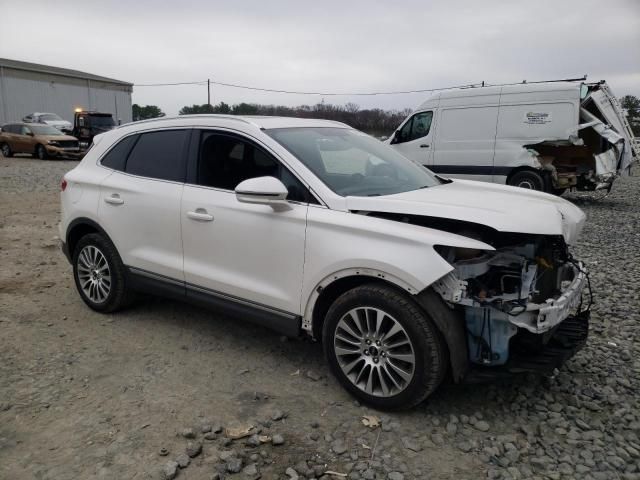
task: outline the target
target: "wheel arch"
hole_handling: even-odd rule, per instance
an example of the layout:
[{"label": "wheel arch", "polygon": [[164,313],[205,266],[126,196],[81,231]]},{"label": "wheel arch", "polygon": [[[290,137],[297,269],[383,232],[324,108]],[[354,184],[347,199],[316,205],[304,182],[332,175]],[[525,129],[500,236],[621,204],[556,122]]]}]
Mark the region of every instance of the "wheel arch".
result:
[{"label": "wheel arch", "polygon": [[69,255],[69,261],[73,257],[73,253],[78,242],[81,238],[88,234],[95,233],[99,233],[104,236],[113,244],[113,242],[105,230],[95,221],[85,217],[75,219],[68,225],[65,238],[65,241]]},{"label": "wheel arch", "polygon": [[419,292],[402,280],[385,272],[368,269],[360,269],[352,268],[330,275],[317,285],[307,303],[303,318],[302,328],[315,339],[322,339],[322,330],[326,315],[330,307],[338,297],[349,290],[367,283],[378,283],[383,284],[410,296],[423,310],[428,311],[430,317],[443,337],[447,350],[447,359],[453,381],[458,382],[464,377],[468,369],[468,358],[466,332],[464,318],[459,311],[449,308],[444,301],[430,286]]}]

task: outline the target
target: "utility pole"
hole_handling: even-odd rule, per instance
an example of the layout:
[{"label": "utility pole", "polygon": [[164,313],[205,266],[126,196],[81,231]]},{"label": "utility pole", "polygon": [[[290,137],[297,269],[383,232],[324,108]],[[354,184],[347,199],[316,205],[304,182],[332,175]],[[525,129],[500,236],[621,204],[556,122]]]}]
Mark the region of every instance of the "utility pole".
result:
[{"label": "utility pole", "polygon": [[207,82],[208,98],[207,105],[209,106],[211,105],[210,92],[210,79],[208,79]]}]

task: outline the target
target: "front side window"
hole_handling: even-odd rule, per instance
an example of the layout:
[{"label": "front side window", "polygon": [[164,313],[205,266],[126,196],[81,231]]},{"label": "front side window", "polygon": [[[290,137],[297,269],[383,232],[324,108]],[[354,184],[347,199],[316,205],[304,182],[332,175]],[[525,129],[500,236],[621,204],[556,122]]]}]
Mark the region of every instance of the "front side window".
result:
[{"label": "front side window", "polygon": [[304,185],[276,159],[254,144],[236,136],[204,131],[201,134],[197,173],[197,184],[227,190],[235,190],[238,184],[247,179],[266,176],[271,176],[279,179],[287,188],[289,192],[287,199],[306,203],[312,202],[316,203]]},{"label": "front side window", "polygon": [[126,160],[125,171],[130,174],[157,179],[184,182],[185,172],[185,162],[184,147],[190,130],[165,130],[141,134]]},{"label": "front side window", "polygon": [[23,125],[20,129],[20,134],[23,135],[27,135],[32,131],[29,128]]},{"label": "front side window", "polygon": [[414,114],[405,124],[400,131],[396,143],[402,143],[418,139],[427,136],[430,130],[433,116],[433,112],[431,111]]},{"label": "front side window", "polygon": [[44,114],[40,115],[39,120],[42,121],[62,121],[63,119],[59,116],[56,114],[46,113],[48,114]]},{"label": "front side window", "polygon": [[264,131],[295,156],[334,192],[342,196],[372,196],[387,195],[439,185],[439,181],[431,172],[407,159],[388,146],[364,133],[352,129],[328,127],[304,127],[271,129]]}]

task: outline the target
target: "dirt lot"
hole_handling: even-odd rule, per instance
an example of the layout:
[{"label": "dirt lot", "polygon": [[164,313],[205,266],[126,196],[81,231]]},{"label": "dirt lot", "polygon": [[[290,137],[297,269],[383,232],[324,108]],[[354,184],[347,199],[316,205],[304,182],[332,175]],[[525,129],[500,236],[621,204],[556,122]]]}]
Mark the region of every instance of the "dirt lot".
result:
[{"label": "dirt lot", "polygon": [[[60,179],[76,162],[0,158],[0,479],[162,478],[161,469],[184,453],[189,441],[194,455],[201,441],[204,447],[177,476],[182,479],[241,478],[346,478],[325,472],[345,473],[351,479],[447,479],[508,478],[591,479],[640,478],[640,363],[637,355],[640,294],[640,177],[621,179],[607,199],[594,201],[595,195],[567,195],[588,212],[588,223],[575,255],[587,262],[597,296],[589,345],[554,378],[541,380],[528,378],[502,385],[462,386],[444,385],[430,401],[410,412],[388,415],[356,404],[327,372],[319,343],[283,338],[259,327],[190,306],[159,299],[142,299],[130,310],[109,316],[91,312],[76,294],[69,265],[57,246],[58,194]],[[239,427],[251,425],[273,441],[262,444],[257,436],[232,441],[219,427]],[[383,427],[369,428],[361,423],[363,415],[379,416]],[[195,439],[185,439],[183,430],[192,428]]]}]

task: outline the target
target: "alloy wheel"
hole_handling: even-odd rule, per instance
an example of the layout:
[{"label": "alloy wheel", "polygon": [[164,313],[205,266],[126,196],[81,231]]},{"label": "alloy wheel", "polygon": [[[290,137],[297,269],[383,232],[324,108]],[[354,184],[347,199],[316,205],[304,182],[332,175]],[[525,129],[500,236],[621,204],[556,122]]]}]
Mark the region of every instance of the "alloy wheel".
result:
[{"label": "alloy wheel", "polygon": [[95,246],[88,245],[81,250],[77,260],[77,273],[80,286],[85,295],[94,303],[103,303],[108,298],[111,288],[111,276],[108,262],[103,253]]},{"label": "alloy wheel", "polygon": [[416,358],[413,345],[406,330],[398,321],[385,311],[372,307],[359,307],[348,311],[339,321],[334,332],[334,348],[338,364],[345,376],[359,389],[370,395],[378,397],[388,397],[396,395],[405,390],[413,378],[415,369]]}]

